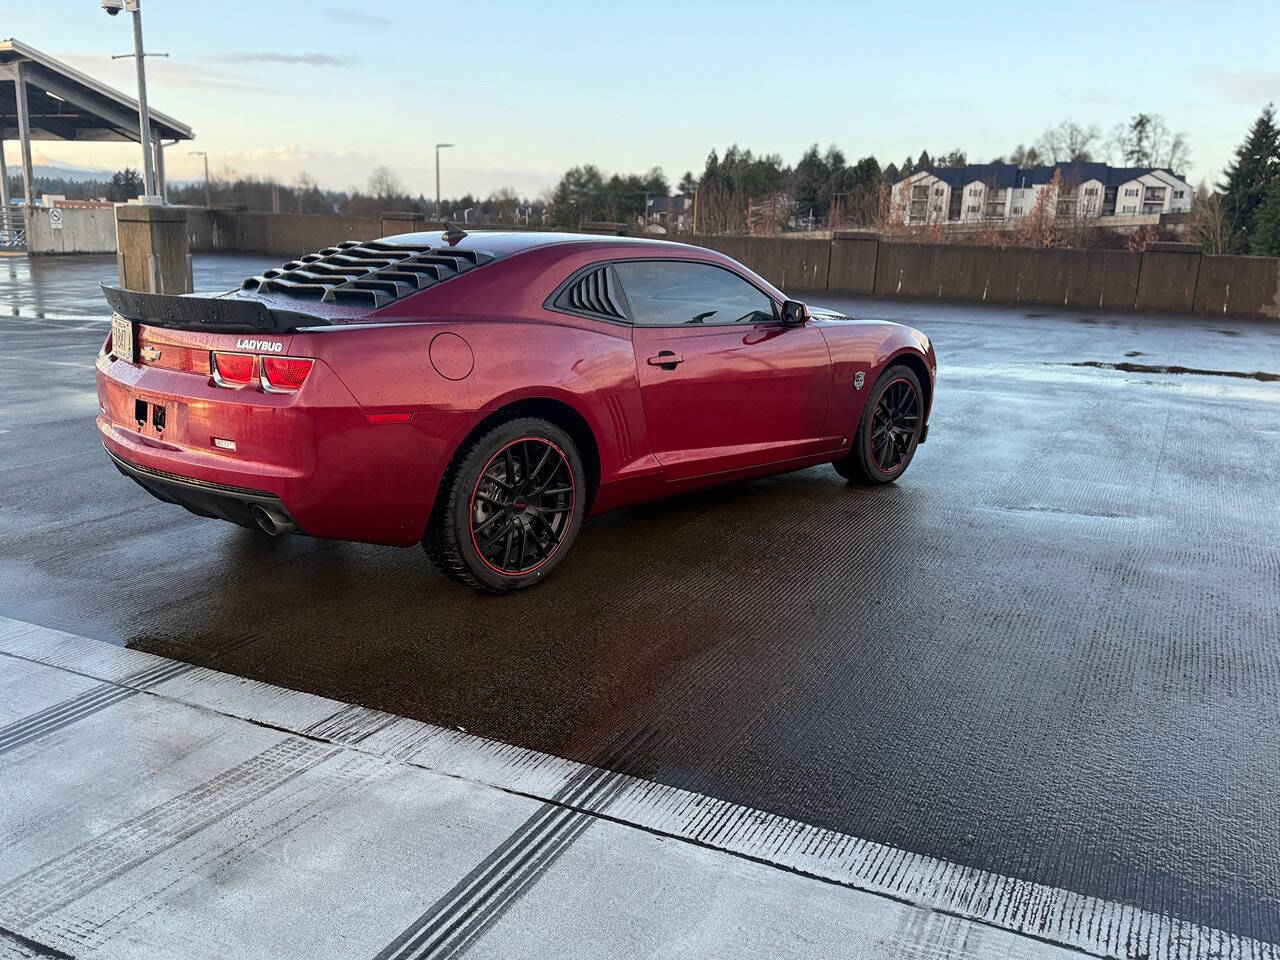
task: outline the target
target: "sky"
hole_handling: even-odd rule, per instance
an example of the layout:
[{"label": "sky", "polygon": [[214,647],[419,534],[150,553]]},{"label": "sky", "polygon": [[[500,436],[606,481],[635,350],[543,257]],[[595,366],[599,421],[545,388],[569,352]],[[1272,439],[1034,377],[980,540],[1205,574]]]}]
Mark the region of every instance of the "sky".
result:
[{"label": "sky", "polygon": [[[659,165],[674,184],[686,170],[701,171],[708,152],[733,143],[795,163],[810,144],[837,144],[851,161],[871,153],[883,164],[961,147],[973,163],[1006,154],[1065,118],[1109,130],[1139,111],[1159,114],[1192,145],[1187,179],[1214,182],[1266,102],[1280,99],[1280,2],[1273,0],[1033,3],[957,2],[650,2],[643,4],[543,0],[533,3],[361,0],[142,0],[146,49],[170,56],[147,60],[150,104],[192,126],[198,139],[165,151],[169,180],[201,178],[203,162],[186,150],[208,150],[214,175],[249,174],[291,182],[302,172],[329,188],[364,187],[376,165],[392,168],[411,194],[435,195],[433,144],[456,143],[441,155],[442,192],[446,197],[510,187],[526,197],[551,189],[568,166],[593,162],[608,173],[637,173]],[[102,13],[97,0],[1,0],[0,30],[135,96],[134,61],[109,58],[133,50],[129,19]],[[36,162],[110,169],[142,165],[137,145],[38,142]]]}]

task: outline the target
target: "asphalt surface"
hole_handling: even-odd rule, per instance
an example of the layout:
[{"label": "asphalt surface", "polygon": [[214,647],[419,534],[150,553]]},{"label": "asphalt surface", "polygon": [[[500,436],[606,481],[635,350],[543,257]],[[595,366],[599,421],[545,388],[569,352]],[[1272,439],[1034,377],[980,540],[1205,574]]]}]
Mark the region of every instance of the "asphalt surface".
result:
[{"label": "asphalt surface", "polygon": [[[107,328],[95,281],[115,272],[112,258],[0,259],[0,613],[298,689],[614,769],[953,862],[1124,903],[1267,941],[1280,941],[1280,382],[1280,325],[1249,321],[816,298],[814,303],[914,323],[934,338],[941,368],[930,438],[898,485],[865,492],[823,467],[591,519],[564,564],[536,591],[486,598],[442,579],[419,551],[264,537],[156,502],[112,469],[95,438],[92,360]],[[197,287],[226,289],[264,265],[262,257],[197,258]],[[1247,376],[1150,372],[1172,365]]]}]

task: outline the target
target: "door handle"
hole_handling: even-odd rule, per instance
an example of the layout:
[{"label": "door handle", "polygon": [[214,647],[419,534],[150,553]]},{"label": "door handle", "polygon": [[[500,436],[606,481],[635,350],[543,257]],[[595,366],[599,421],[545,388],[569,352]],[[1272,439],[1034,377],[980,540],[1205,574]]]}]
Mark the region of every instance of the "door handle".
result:
[{"label": "door handle", "polygon": [[675,354],[673,351],[660,351],[656,356],[652,356],[647,359],[647,363],[652,366],[657,366],[667,370],[674,370],[677,364],[681,363],[685,360],[682,355]]}]

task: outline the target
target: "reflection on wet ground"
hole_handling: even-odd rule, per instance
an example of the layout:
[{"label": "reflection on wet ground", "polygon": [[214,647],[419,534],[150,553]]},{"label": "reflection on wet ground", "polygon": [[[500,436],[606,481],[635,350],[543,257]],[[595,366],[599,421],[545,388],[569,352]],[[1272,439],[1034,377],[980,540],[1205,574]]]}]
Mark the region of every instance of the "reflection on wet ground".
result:
[{"label": "reflection on wet ground", "polygon": [[[1278,385],[1232,378],[1091,367],[1142,355],[1144,369],[1180,366],[1217,371],[1280,371],[1280,334],[1261,323],[910,303],[813,299],[846,311],[914,322],[934,338],[941,369],[931,435],[901,484],[872,492],[846,486],[831,469],[815,469],[592,519],[554,579],[518,597],[486,598],[442,580],[418,551],[263,537],[154,502],[113,470],[95,441],[91,362],[106,325],[92,282],[114,268],[108,257],[0,266],[0,477],[0,613],[586,761],[608,756],[629,772],[965,864],[1170,913],[1264,939],[1280,939],[1280,799],[1280,673]],[[225,290],[272,258],[197,258],[197,286]]]}]

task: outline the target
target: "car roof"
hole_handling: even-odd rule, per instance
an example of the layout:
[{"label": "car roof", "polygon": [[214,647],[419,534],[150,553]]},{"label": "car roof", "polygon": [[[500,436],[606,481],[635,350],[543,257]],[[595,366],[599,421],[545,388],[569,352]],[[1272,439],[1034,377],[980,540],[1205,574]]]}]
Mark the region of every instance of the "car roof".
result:
[{"label": "car roof", "polygon": [[451,243],[445,232],[416,232],[383,237],[379,242],[407,246],[451,246],[459,249],[480,251],[499,258],[529,250],[559,244],[596,244],[613,247],[626,246],[655,250],[666,248],[688,249],[689,245],[665,240],[612,235],[525,230],[521,231],[475,230]]}]

